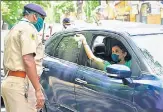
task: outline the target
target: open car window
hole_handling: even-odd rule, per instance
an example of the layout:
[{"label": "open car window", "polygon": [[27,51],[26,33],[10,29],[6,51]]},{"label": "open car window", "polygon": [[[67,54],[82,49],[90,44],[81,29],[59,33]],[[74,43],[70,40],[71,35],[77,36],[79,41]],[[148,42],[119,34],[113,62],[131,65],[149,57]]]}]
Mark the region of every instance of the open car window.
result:
[{"label": "open car window", "polygon": [[68,36],[64,36],[60,42],[59,43],[56,49],[54,57],[60,58],[61,59],[72,62],[77,63],[79,56],[80,49],[78,41],[75,40],[75,35],[70,35]]},{"label": "open car window", "polygon": [[[131,58],[130,57],[129,61],[130,68],[132,72],[132,77],[138,76],[139,75],[141,71],[139,67],[139,64],[138,64],[136,59],[132,57],[133,53],[133,51],[131,50],[129,51],[127,47],[129,47],[129,45],[125,45],[127,43],[122,43],[122,41],[115,38],[114,37],[116,36],[110,37],[112,36],[109,36],[98,35],[94,37],[94,41],[92,43],[92,50],[94,55],[99,58],[103,60],[107,61],[112,64],[115,64],[112,59],[111,57],[112,51],[112,49],[111,49],[114,44],[119,42],[124,45],[125,48],[127,49],[128,53],[129,54]],[[91,63],[93,62],[88,59],[88,61],[86,62],[88,62],[87,66],[95,69],[101,70],[102,69],[98,69],[95,63]],[[103,69],[102,71],[104,72]]]}]

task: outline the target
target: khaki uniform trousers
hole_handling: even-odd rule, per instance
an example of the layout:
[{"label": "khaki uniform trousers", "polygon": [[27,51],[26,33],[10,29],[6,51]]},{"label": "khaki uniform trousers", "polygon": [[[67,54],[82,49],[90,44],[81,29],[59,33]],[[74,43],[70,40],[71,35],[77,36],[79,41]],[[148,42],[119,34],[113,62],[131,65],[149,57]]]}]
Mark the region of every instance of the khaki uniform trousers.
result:
[{"label": "khaki uniform trousers", "polygon": [[[35,108],[36,102],[35,91],[30,81],[27,81],[27,78],[22,78],[13,76],[9,76],[2,82],[1,89],[2,95],[6,109],[7,112],[37,112],[36,106]],[[26,90],[28,94],[28,98],[25,98],[25,94]],[[29,83],[29,88],[27,91],[27,86]]]}]

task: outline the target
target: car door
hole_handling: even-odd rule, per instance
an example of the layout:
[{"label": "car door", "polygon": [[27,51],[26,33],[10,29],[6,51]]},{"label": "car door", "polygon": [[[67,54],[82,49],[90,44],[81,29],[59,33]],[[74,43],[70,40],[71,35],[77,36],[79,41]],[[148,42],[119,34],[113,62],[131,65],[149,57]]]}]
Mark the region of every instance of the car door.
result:
[{"label": "car door", "polygon": [[58,109],[62,110],[63,109],[67,112],[71,110],[72,111],[76,111],[75,109],[76,107],[74,87],[74,81],[77,69],[78,69],[78,65],[76,64],[75,64],[78,58],[78,49],[79,51],[78,44],[74,39],[73,40],[74,36],[73,34],[63,34],[58,35],[56,34],[53,38],[46,43],[45,51],[46,53],[46,57],[45,57],[43,62],[44,70],[41,77],[41,83],[45,91],[46,97],[47,95],[46,107],[48,111],[53,112],[54,110],[54,112]]},{"label": "car door", "polygon": [[[103,71],[94,69],[94,68],[84,66],[80,66],[77,71],[77,74],[75,80],[76,84],[75,86],[75,90],[77,106],[78,111],[83,112],[137,112],[133,102],[134,86],[132,83],[130,83],[125,84],[125,81],[129,82],[132,80],[130,79],[123,79],[125,80],[113,78],[109,77],[109,74]],[[107,36],[108,34],[105,32],[99,32],[98,34],[102,33],[100,34],[104,35],[106,33]],[[97,30],[96,33],[98,32]]]},{"label": "car door", "polygon": [[108,77],[109,74],[106,73],[99,70],[96,70],[92,68],[86,67],[80,67],[77,72],[78,76],[75,79],[77,85],[75,85],[75,91],[76,95],[77,107],[78,111],[83,112],[136,112],[136,111],[133,105],[132,100],[133,100],[134,86],[129,84],[130,85],[124,85],[123,81],[121,79],[117,79]]}]

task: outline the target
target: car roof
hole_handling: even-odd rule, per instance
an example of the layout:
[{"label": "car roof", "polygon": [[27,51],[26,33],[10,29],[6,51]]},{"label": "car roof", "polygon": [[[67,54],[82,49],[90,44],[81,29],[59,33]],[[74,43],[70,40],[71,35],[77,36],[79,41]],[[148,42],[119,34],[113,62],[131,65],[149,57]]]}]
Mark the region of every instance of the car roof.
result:
[{"label": "car roof", "polygon": [[81,31],[86,30],[97,30],[108,31],[112,31],[116,32],[125,33],[123,32],[127,33],[132,36],[140,35],[155,34],[163,34],[163,25],[153,24],[135,23],[137,22],[113,22],[111,23],[110,21],[110,26],[107,22],[108,25],[96,26],[96,27],[92,25],[93,26],[81,27],[65,30],[65,32]]}]

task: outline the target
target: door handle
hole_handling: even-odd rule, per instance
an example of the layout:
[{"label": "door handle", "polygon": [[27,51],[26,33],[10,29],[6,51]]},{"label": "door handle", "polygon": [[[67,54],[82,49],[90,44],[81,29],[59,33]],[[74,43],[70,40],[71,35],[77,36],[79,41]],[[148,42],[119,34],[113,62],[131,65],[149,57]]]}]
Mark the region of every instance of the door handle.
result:
[{"label": "door handle", "polygon": [[47,71],[46,72],[50,71],[49,68],[43,67],[43,71]]},{"label": "door handle", "polygon": [[76,78],[75,81],[81,84],[87,84],[87,81],[85,81],[79,78]]}]

